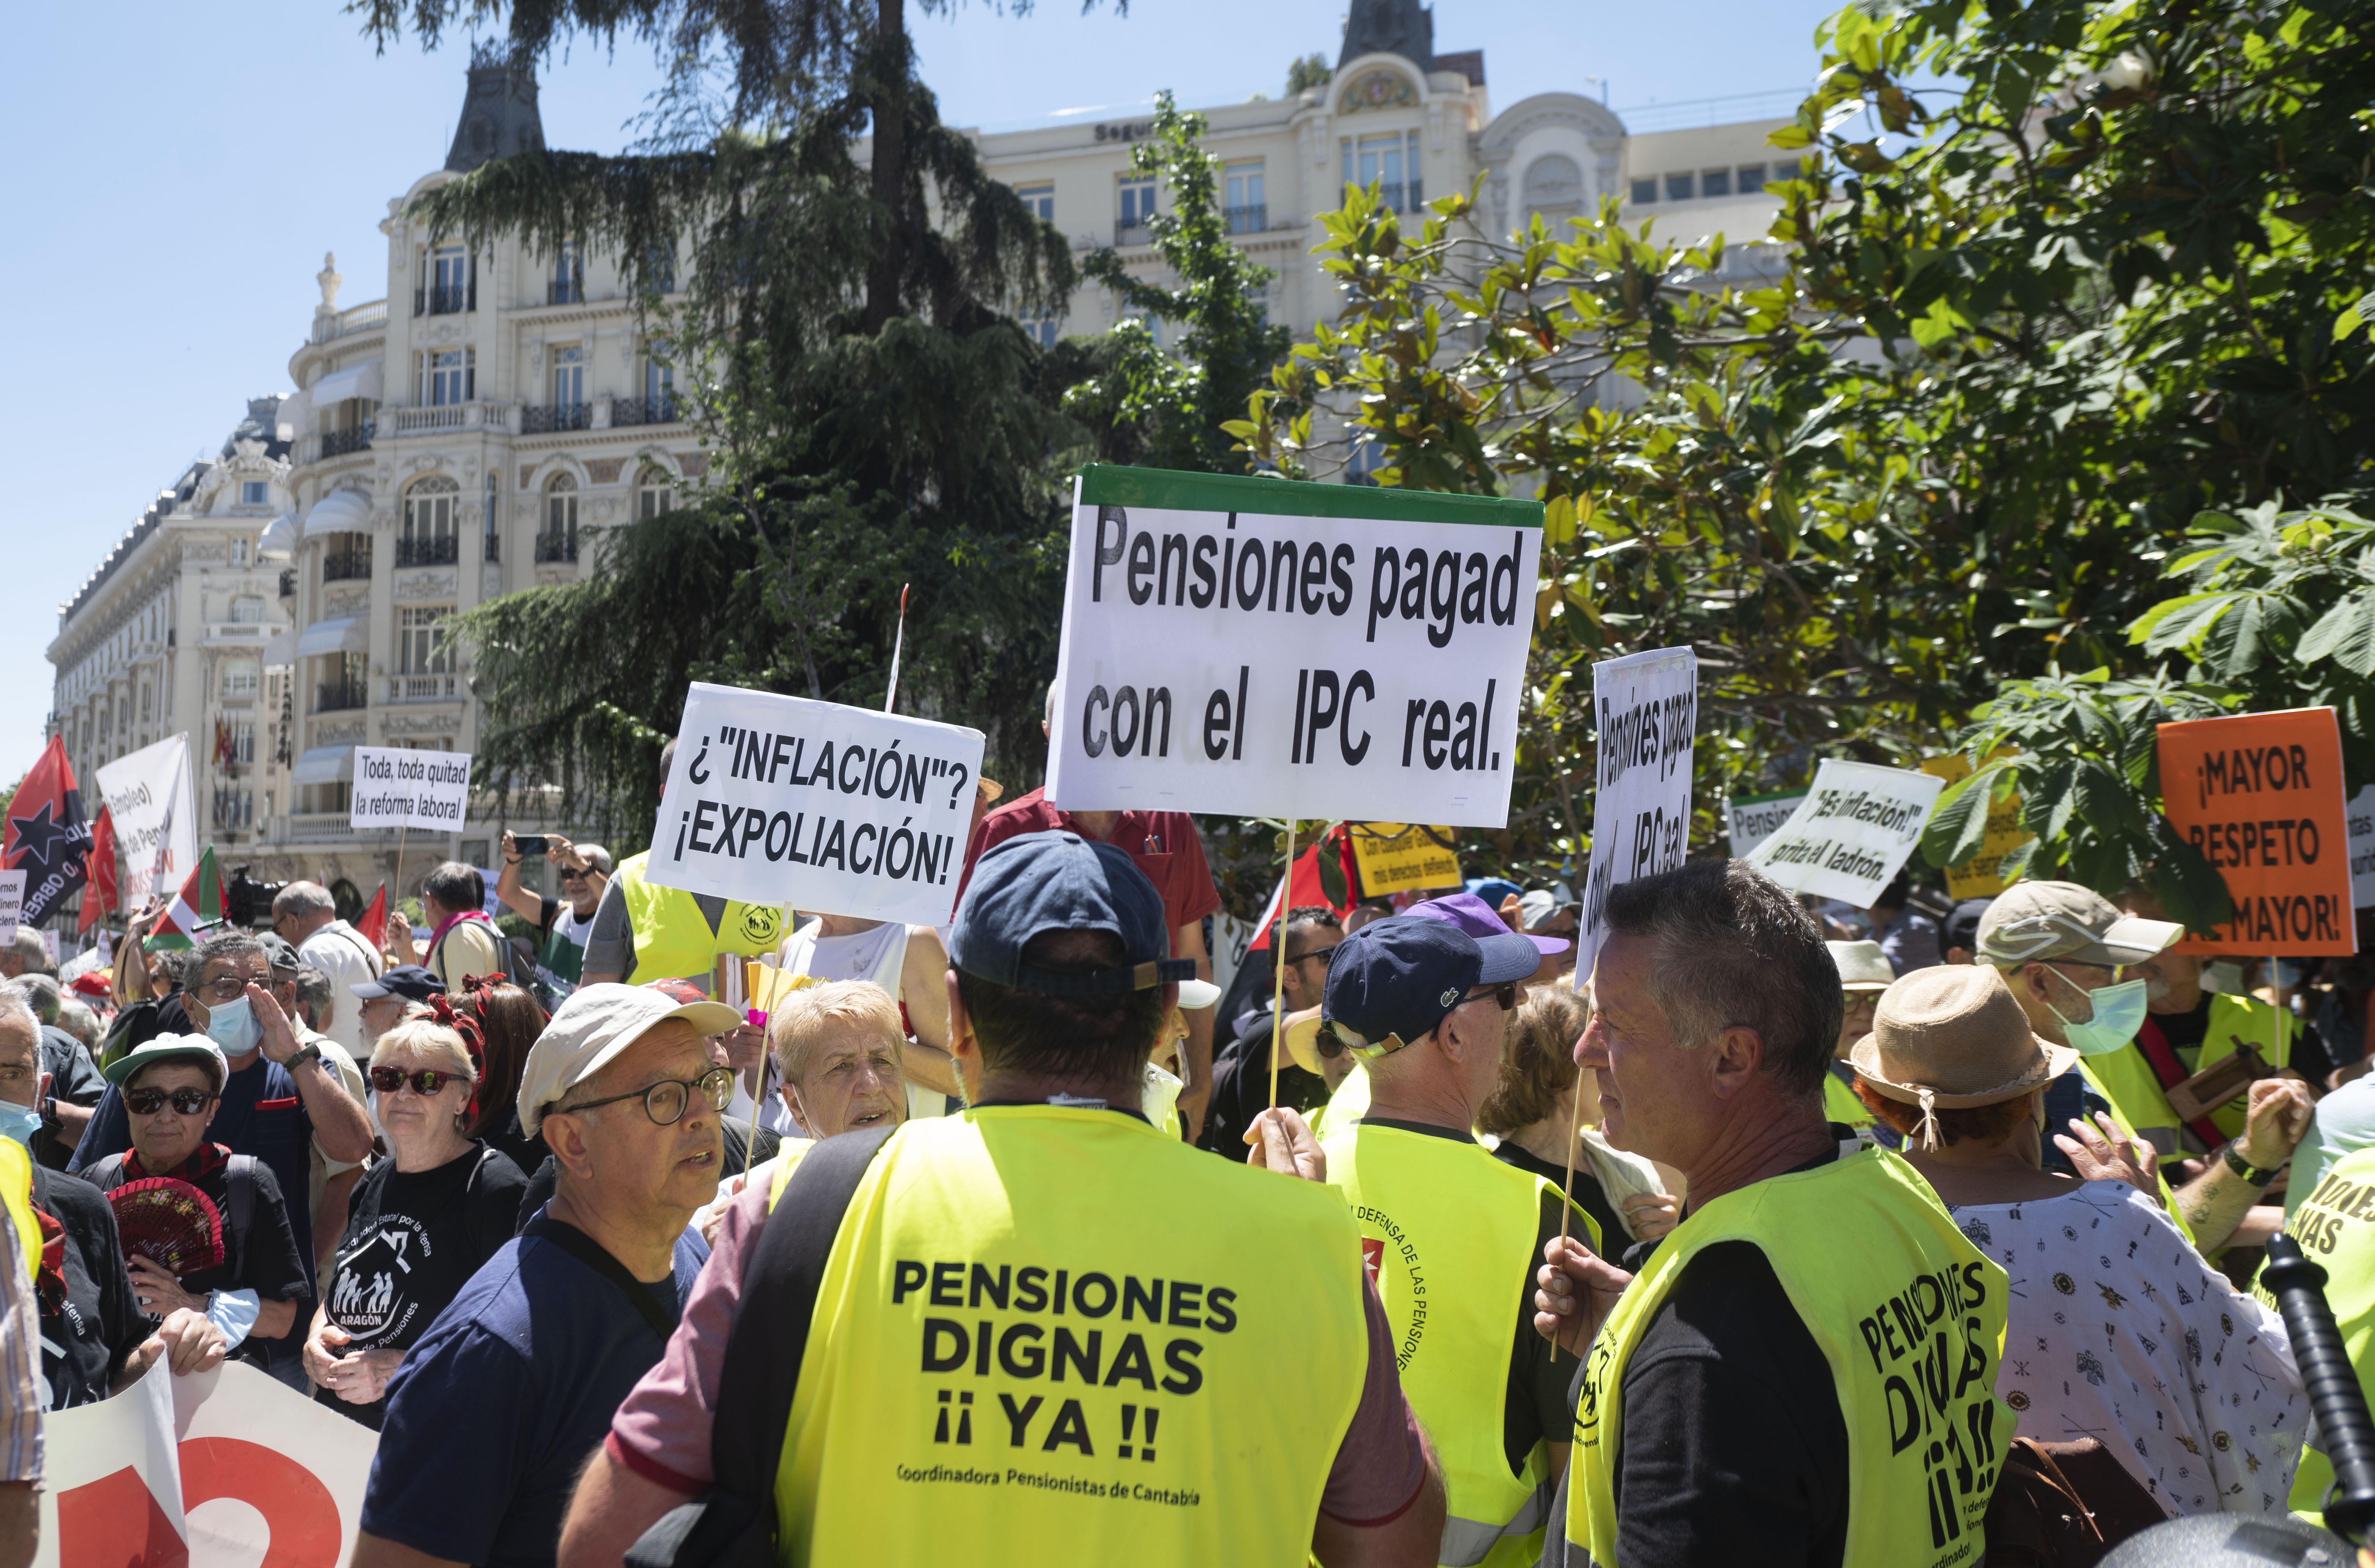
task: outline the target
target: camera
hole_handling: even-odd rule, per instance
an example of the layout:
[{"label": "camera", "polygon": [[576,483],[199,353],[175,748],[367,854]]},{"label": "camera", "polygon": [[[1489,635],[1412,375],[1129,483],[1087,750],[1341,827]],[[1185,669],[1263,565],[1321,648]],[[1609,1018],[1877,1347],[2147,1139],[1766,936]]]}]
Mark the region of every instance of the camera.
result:
[{"label": "camera", "polygon": [[247,866],[233,867],[223,895],[223,908],[226,918],[234,926],[254,929],[268,928],[272,922],[272,903],[288,884],[284,882],[261,882],[251,878]]}]

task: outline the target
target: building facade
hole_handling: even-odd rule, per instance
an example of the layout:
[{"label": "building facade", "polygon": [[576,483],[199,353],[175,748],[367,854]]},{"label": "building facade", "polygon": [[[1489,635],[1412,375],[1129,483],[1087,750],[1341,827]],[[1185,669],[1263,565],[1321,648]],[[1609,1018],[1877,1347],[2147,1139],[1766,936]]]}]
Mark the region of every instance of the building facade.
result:
[{"label": "building facade", "polygon": [[152,503],[59,614],[59,629],[46,654],[55,672],[50,733],[62,737],[89,811],[98,811],[97,768],[180,731],[189,735],[194,801],[201,830],[229,856],[253,853],[286,793],[274,759],[274,688],[266,675],[273,642],[289,624],[269,534],[291,508],[286,442],[277,437],[278,397],[250,400],[247,417],[226,440],[217,459],[195,463]]}]

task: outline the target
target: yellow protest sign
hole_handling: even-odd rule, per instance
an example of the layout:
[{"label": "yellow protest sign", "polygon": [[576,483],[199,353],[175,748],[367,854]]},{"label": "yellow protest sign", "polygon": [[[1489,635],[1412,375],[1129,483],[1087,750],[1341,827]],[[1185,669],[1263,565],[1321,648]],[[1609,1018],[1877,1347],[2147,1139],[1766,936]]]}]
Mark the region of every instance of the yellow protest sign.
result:
[{"label": "yellow protest sign", "polygon": [[[1986,828],[1979,851],[1963,865],[1947,868],[1945,875],[1949,894],[1957,901],[1993,897],[2003,892],[2007,885],[2001,875],[2002,861],[2007,855],[2034,839],[2021,823],[2021,798],[2016,789],[2002,798],[1990,801]],[[1952,784],[1972,772],[1969,760],[1958,752],[1928,759],[1920,764],[1921,771]],[[2013,755],[2009,750],[1999,750],[1990,760]]]},{"label": "yellow protest sign", "polygon": [[1356,822],[1348,824],[1364,897],[1412,890],[1456,887],[1462,881],[1459,862],[1453,848],[1453,830],[1448,827],[1382,822]]}]

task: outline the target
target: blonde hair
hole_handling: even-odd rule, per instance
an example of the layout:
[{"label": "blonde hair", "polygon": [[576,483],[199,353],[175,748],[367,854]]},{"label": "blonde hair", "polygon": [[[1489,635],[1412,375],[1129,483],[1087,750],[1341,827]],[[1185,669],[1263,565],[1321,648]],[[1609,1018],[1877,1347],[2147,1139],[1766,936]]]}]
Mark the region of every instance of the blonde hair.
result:
[{"label": "blonde hair", "polygon": [[837,981],[795,990],[775,1003],[769,1020],[768,1043],[784,1082],[798,1083],[803,1079],[811,1055],[828,1033],[843,1026],[855,1026],[873,1032],[895,1046],[905,1039],[898,1004],[885,990],[868,981]]},{"label": "blonde hair", "polygon": [[433,1021],[433,1016],[423,1007],[420,1017],[408,1017],[383,1033],[374,1045],[369,1066],[376,1067],[399,1051],[437,1063],[437,1069],[448,1072],[475,1087],[478,1075],[463,1039],[455,1030]]}]

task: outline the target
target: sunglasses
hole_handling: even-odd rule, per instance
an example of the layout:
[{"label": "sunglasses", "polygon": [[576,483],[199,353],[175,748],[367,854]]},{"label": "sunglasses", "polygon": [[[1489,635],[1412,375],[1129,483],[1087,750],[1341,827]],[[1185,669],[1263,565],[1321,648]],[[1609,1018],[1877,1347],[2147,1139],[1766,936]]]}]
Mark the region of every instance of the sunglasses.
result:
[{"label": "sunglasses", "polygon": [[449,1083],[465,1081],[460,1075],[448,1071],[422,1069],[408,1073],[396,1067],[376,1067],[370,1068],[368,1076],[372,1088],[383,1094],[392,1094],[408,1083],[416,1093],[425,1098],[434,1097]]},{"label": "sunglasses", "polygon": [[559,879],[563,882],[589,880],[591,874],[590,868],[585,870],[573,869],[563,867],[559,874]]},{"label": "sunglasses", "polygon": [[1516,983],[1506,983],[1488,991],[1464,997],[1462,1003],[1492,999],[1497,1003],[1500,1010],[1505,1012],[1513,1011],[1518,1005],[1518,986]]},{"label": "sunglasses", "polygon": [[1289,964],[1298,964],[1308,961],[1318,961],[1325,966],[1329,959],[1341,944],[1306,952],[1289,961]]},{"label": "sunglasses", "polygon": [[218,1097],[210,1091],[187,1087],[169,1091],[153,1086],[130,1090],[124,1096],[124,1104],[131,1113],[145,1115],[156,1114],[169,1104],[177,1114],[194,1116],[204,1114]]}]

